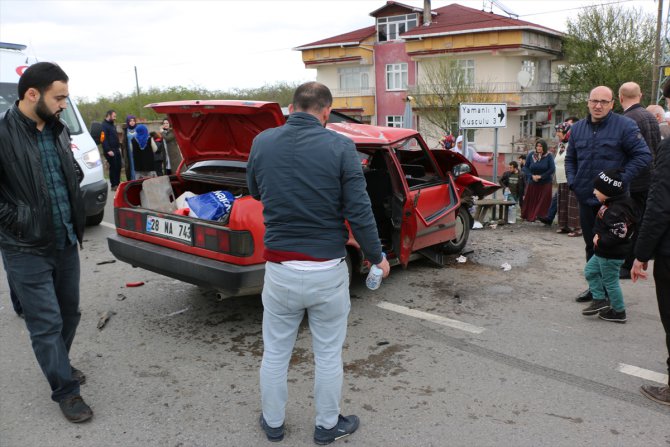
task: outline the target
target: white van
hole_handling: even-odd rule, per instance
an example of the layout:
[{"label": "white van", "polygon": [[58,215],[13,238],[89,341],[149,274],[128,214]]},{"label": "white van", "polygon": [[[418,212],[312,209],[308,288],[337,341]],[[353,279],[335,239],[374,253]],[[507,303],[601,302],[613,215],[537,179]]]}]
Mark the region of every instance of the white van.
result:
[{"label": "white van", "polygon": [[[68,106],[61,114],[60,118],[68,126],[71,136],[71,146],[76,163],[77,173],[80,179],[80,185],[84,201],[87,225],[97,225],[102,221],[108,193],[108,185],[104,177],[103,166],[98,148],[86,127],[73,99],[68,97]],[[0,113],[11,107],[18,98],[17,84],[20,77],[26,68],[37,60],[28,56],[22,51],[26,49],[25,45],[0,42]]]}]

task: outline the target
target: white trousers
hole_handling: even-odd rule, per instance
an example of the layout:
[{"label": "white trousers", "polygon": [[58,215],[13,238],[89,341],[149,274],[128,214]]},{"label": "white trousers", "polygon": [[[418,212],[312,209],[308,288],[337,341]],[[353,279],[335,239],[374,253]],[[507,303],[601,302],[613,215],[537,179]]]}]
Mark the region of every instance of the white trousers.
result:
[{"label": "white trousers", "polygon": [[277,263],[267,262],[262,297],[264,309],[262,326],[264,349],[260,373],[260,384],[263,416],[270,427],[280,427],[284,422],[288,392],[287,377],[289,364],[300,324],[306,310],[307,312],[315,361],[315,381],[314,390],[316,414],[315,425],[329,429],[336,425],[340,411],[343,376],[342,347],[346,336],[347,322],[350,306],[348,270],[345,261],[324,271],[298,271]]}]

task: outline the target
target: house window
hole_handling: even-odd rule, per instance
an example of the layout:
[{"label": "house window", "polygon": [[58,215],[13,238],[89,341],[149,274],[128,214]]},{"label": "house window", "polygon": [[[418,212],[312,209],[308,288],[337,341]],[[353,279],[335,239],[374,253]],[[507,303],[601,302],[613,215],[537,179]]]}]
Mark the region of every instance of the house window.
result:
[{"label": "house window", "polygon": [[407,63],[400,63],[396,64],[386,64],[387,90],[406,90],[408,85],[408,67]]},{"label": "house window", "polygon": [[369,89],[369,76],[367,67],[344,67],[338,68],[339,82],[339,88],[342,90],[353,90],[358,91],[362,89]]},{"label": "house window", "polygon": [[530,85],[534,84],[535,77],[536,73],[536,65],[535,61],[531,60],[523,60],[522,63],[522,70],[528,72],[530,75],[530,80],[528,85]]},{"label": "house window", "polygon": [[527,112],[526,115],[520,117],[520,135],[522,138],[527,137],[531,137],[535,135],[535,112]]},{"label": "house window", "polygon": [[402,115],[397,115],[399,116],[387,116],[386,121],[386,126],[389,127],[395,127],[402,128],[404,123],[404,120]]},{"label": "house window", "polygon": [[461,73],[463,83],[466,85],[474,85],[475,75],[475,67],[474,60],[457,60],[457,66]]},{"label": "house window", "polygon": [[378,41],[391,41],[399,39],[399,35],[416,27],[418,23],[418,19],[417,14],[409,14],[390,17],[382,17],[377,19]]}]

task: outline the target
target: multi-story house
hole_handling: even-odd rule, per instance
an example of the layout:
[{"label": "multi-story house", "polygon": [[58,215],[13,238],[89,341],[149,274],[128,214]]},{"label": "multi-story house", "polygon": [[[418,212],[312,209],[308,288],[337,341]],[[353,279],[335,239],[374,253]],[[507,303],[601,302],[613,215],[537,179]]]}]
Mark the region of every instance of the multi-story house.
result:
[{"label": "multi-story house", "polygon": [[[429,76],[431,66],[443,64],[458,72],[458,77],[470,90],[485,93],[486,102],[507,102],[507,127],[498,131],[498,153],[510,154],[528,149],[521,143],[535,137],[552,138],[553,124],[561,119],[563,113],[558,103],[558,86],[555,73],[560,62],[563,33],[532,23],[456,4],[452,4],[432,10],[414,7],[388,0],[385,5],[371,12],[375,25],[299,46],[305,67],[317,70],[316,79],[330,88],[334,96],[334,108],[371,124],[418,128],[434,147],[446,129],[437,129],[421,116],[426,103],[415,96],[430,94],[429,82],[435,82],[435,76]],[[492,152],[494,139],[492,128],[467,132],[480,152]],[[450,130],[459,131],[455,121]],[[409,106],[413,113],[406,113]]]}]

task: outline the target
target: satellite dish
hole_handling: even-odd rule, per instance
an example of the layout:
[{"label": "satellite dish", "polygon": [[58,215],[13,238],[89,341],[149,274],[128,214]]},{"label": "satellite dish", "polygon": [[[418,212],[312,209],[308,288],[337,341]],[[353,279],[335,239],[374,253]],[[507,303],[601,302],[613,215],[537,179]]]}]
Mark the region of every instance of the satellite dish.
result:
[{"label": "satellite dish", "polygon": [[529,86],[531,84],[532,78],[530,73],[526,70],[522,70],[518,72],[517,76],[517,80],[521,88],[525,88]]}]

